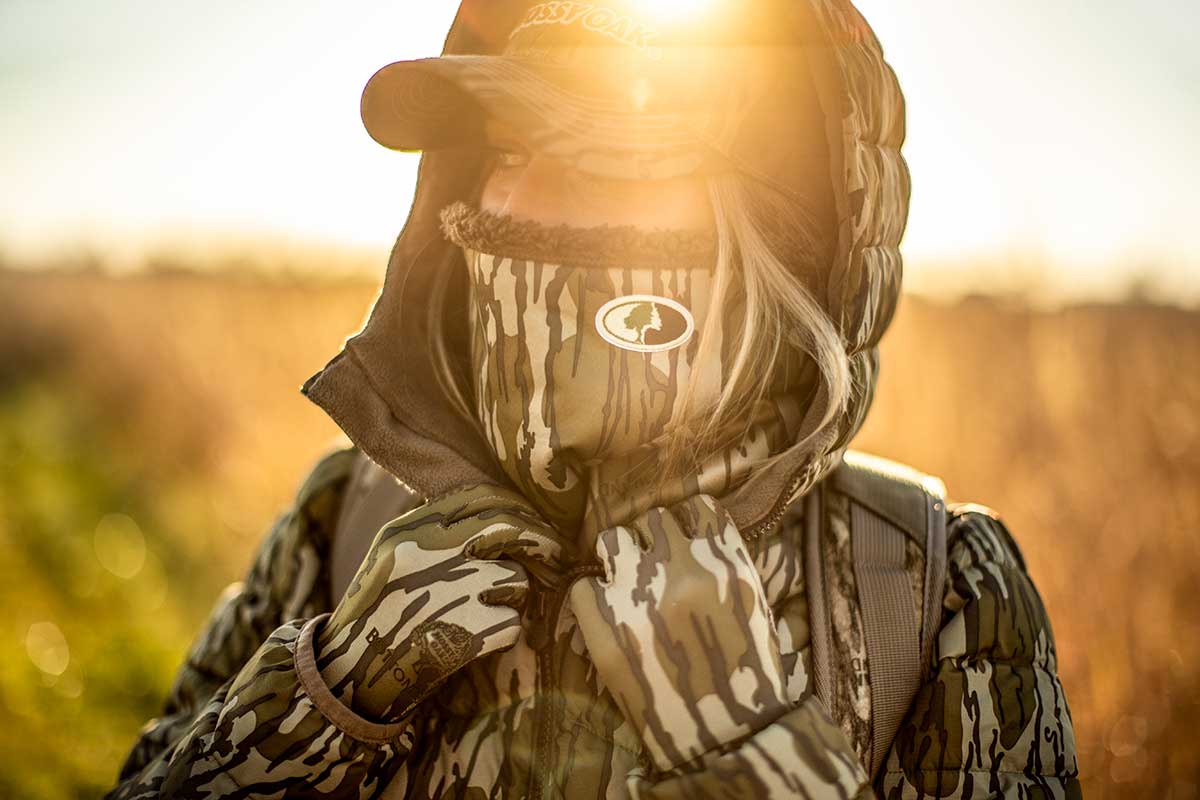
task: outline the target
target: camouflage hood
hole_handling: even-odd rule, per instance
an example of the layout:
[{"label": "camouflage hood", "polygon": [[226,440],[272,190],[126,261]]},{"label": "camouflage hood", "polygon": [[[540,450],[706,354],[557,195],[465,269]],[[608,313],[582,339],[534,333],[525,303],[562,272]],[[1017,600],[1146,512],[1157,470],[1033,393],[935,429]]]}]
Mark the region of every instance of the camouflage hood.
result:
[{"label": "camouflage hood", "polygon": [[[817,427],[828,401],[822,386],[805,398],[802,418],[779,448],[784,457],[719,495],[742,532],[752,535],[775,523],[790,504],[839,463],[844,450],[861,427],[871,403],[878,374],[878,344],[893,315],[900,291],[901,259],[898,247],[906,223],[909,193],[908,172],[900,151],[904,136],[904,97],[871,29],[848,0],[800,0],[787,4],[784,23],[801,27],[810,72],[824,118],[836,231],[833,256],[820,280],[820,300],[844,337],[855,393],[845,413],[828,426]],[[475,421],[458,413],[436,376],[432,343],[445,342],[449,363],[469,366],[471,339],[467,327],[468,275],[462,250],[442,235],[440,211],[477,193],[484,154],[446,149],[422,154],[415,196],[407,222],[393,248],[383,285],[367,322],[326,365],[302,384],[301,392],[329,414],[361,451],[417,493],[431,499],[473,482],[512,485]],[[498,53],[527,2],[464,2],[445,42],[444,54]]]}]

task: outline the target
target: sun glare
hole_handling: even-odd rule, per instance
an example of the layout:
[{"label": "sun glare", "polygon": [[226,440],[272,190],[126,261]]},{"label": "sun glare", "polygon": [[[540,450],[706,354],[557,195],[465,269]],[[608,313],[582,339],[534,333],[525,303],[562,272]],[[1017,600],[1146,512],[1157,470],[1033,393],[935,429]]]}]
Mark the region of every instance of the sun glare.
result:
[{"label": "sun glare", "polygon": [[701,12],[713,5],[714,0],[640,0],[640,4],[645,10],[648,15],[663,18],[680,17]]}]

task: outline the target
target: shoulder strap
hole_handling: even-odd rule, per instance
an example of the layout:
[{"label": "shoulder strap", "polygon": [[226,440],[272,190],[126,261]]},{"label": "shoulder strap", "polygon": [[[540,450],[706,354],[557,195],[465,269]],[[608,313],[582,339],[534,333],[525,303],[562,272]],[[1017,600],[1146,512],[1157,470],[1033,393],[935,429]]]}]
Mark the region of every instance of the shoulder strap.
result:
[{"label": "shoulder strap", "polygon": [[336,526],[330,556],[330,581],[331,603],[336,606],[357,571],[377,533],[384,525],[422,502],[422,498],[358,450],[357,459],[347,487]]},{"label": "shoulder strap", "polygon": [[[893,739],[932,658],[934,640],[939,624],[946,559],[945,487],[940,480],[893,461],[847,449],[843,464],[813,489],[806,512],[806,541],[805,564],[810,606],[815,691],[828,705],[832,699],[831,625],[819,536],[827,523],[825,503],[827,491],[838,491],[850,497],[851,552],[862,613],[872,697],[872,737],[869,757],[872,777],[880,770]],[[914,618],[910,577],[905,565],[906,537],[917,543],[926,552],[921,619]],[[836,717],[843,711],[831,708]]]}]

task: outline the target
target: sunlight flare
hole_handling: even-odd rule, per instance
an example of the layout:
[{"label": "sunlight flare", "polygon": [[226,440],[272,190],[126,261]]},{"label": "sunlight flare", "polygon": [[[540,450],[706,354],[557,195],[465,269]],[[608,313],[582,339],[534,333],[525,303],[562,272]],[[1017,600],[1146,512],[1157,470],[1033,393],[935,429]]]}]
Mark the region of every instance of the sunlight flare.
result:
[{"label": "sunlight flare", "polygon": [[706,10],[713,5],[714,0],[640,0],[641,5],[649,16],[663,18],[676,18],[698,13]]}]

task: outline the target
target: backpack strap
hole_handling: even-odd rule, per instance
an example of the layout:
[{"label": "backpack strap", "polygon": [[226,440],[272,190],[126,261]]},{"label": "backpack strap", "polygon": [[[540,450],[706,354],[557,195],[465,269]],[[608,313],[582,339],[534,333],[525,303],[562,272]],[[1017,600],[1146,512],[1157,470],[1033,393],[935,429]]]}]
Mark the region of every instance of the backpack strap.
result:
[{"label": "backpack strap", "polygon": [[[895,735],[932,660],[934,640],[939,627],[946,562],[945,488],[940,480],[893,461],[847,449],[842,465],[811,491],[806,513],[805,565],[810,607],[815,692],[829,705],[834,695],[830,689],[833,676],[829,606],[820,539],[828,520],[825,511],[828,491],[838,491],[850,497],[851,552],[863,622],[872,700],[872,737],[868,756],[872,778],[882,766]],[[918,543],[926,555],[923,582],[922,612],[919,619],[914,616],[910,577],[905,565],[906,538]],[[836,717],[843,710],[830,708]]]},{"label": "backpack strap", "polygon": [[330,590],[331,604],[336,605],[341,599],[366,555],[378,531],[389,522],[420,504],[423,499],[359,450],[357,459],[348,482],[336,527],[330,554]]}]

